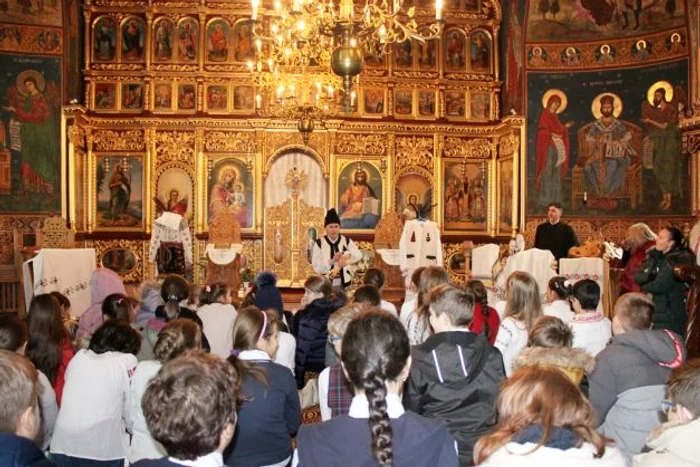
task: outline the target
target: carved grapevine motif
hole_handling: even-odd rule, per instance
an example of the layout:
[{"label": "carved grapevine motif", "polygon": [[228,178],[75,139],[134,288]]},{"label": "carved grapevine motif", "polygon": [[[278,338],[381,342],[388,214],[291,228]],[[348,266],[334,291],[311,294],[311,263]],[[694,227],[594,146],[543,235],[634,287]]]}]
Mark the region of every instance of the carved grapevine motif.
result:
[{"label": "carved grapevine motif", "polygon": [[486,159],[491,157],[491,142],[487,139],[483,138],[473,139],[466,139],[454,137],[447,137],[445,140],[443,152],[443,156],[446,157],[471,158]]},{"label": "carved grapevine motif", "polygon": [[249,132],[236,132],[213,131],[205,133],[205,150],[213,152],[246,152],[246,145],[250,143],[254,134]]},{"label": "carved grapevine motif", "polygon": [[127,130],[123,131],[101,130],[93,133],[93,140],[94,146],[97,151],[143,151],[145,147],[144,131],[140,130]]},{"label": "carved grapevine motif", "polygon": [[195,133],[184,131],[165,131],[156,133],[156,155],[158,165],[166,162],[175,161],[181,161],[189,163],[194,163],[195,149]]},{"label": "carved grapevine motif", "polygon": [[396,149],[397,171],[409,166],[417,166],[432,170],[433,146],[433,138],[427,137],[419,137],[414,136],[410,137],[396,137]]},{"label": "carved grapevine motif", "polygon": [[385,155],[387,147],[386,143],[387,139],[384,135],[378,134],[359,135],[357,134],[342,133],[337,135],[336,140],[335,152],[339,154],[358,154],[372,156]]}]

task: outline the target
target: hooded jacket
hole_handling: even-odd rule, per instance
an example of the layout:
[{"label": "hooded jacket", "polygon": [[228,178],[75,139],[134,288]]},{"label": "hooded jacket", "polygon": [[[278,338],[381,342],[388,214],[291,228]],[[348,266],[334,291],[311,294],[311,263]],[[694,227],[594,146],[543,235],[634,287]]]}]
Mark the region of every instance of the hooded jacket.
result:
[{"label": "hooded jacket", "polygon": [[47,459],[44,454],[35,443],[28,439],[11,433],[0,433],[0,465],[3,467],[51,467],[55,465]]},{"label": "hooded jacket", "polygon": [[582,349],[574,348],[559,348],[529,347],[522,350],[520,354],[513,360],[513,371],[530,365],[551,366],[556,367],[565,373],[576,385],[580,385],[584,375],[588,375],[592,373],[595,367],[596,360]]},{"label": "hooded jacket", "polygon": [[473,449],[477,439],[490,430],[496,423],[495,407],[500,384],[505,377],[503,360],[500,352],[489,344],[484,336],[471,332],[455,331],[436,333],[422,344],[412,348],[412,365],[404,393],[404,407],[426,417],[443,420],[447,425],[448,431],[457,440],[460,465],[466,466],[471,463]]},{"label": "hooded jacket", "polygon": [[655,249],[648,251],[646,259],[639,270],[634,276],[635,281],[640,285],[642,291],[652,294],[655,307],[655,311],[652,318],[654,329],[668,329],[684,337],[686,330],[687,314],[685,294],[687,287],[685,283],[677,280],[674,275],[674,267],[680,265],[691,265],[695,262],[691,252],[685,249],[675,249],[665,254]]},{"label": "hooded jacket", "polygon": [[[366,418],[354,418],[347,415],[341,415],[321,424],[302,426],[297,437],[298,443],[299,467],[374,467],[379,465],[372,455],[370,427]],[[457,467],[457,462],[454,441],[443,425],[407,411],[399,417],[391,420],[392,436],[393,465],[398,466],[425,467]]]},{"label": "hooded jacket", "polygon": [[697,446],[700,439],[700,418],[685,424],[679,424],[670,422],[663,425],[651,436],[646,445],[652,450],[635,458],[635,467],[654,467],[658,466],[671,467],[687,467],[700,466],[700,451]]},{"label": "hooded jacket", "polygon": [[102,309],[102,304],[105,298],[112,294],[121,294],[126,295],[126,291],[123,283],[119,275],[115,272],[106,268],[100,268],[93,272],[90,283],[91,289],[91,305],[82,315],[79,321],[79,326],[76,337],[80,339],[84,338],[88,338],[103,324]]},{"label": "hooded jacket", "polygon": [[611,342],[596,358],[596,367],[590,377],[590,401],[598,415],[598,421],[601,426],[600,431],[616,440],[620,449],[628,455],[639,454],[649,433],[660,425],[659,414],[661,401],[664,395],[664,389],[669,373],[683,364],[687,355],[682,339],[677,335],[667,330],[637,330],[614,336]]},{"label": "hooded jacket", "polygon": [[295,315],[293,321],[292,330],[297,340],[297,344],[295,356],[295,373],[298,387],[303,388],[305,372],[310,371],[321,372],[325,367],[325,352],[328,335],[327,323],[330,315],[339,308],[339,303],[324,298],[320,298],[313,301]]}]

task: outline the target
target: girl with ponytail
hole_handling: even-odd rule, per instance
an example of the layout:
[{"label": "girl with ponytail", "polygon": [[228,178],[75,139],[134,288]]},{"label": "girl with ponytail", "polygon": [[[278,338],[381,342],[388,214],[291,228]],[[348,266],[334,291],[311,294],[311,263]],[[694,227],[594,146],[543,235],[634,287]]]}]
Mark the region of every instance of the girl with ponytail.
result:
[{"label": "girl with ponytail", "polygon": [[567,281],[565,277],[559,276],[555,276],[549,280],[546,296],[549,303],[543,305],[543,313],[544,315],[557,317],[566,323],[570,323],[573,319],[575,314],[572,310],[570,299],[572,292],[572,286]]},{"label": "girl with ponytail", "polygon": [[291,459],[291,438],[297,431],[301,423],[300,401],[293,374],[289,369],[273,361],[278,348],[280,322],[274,309],[263,311],[253,306],[249,306],[239,311],[233,327],[233,350],[228,360],[235,368],[242,382],[240,390],[241,406],[239,411],[235,437],[224,453],[225,464],[229,466],[246,466],[279,467],[287,466]]},{"label": "girl with ponytail", "polygon": [[352,401],[348,415],[342,415],[320,425],[304,425],[297,436],[298,446],[294,464],[306,467],[334,465],[353,466],[379,465],[383,467],[394,466],[432,467],[437,466],[454,467],[458,465],[455,443],[444,426],[434,421],[404,410],[401,400],[403,384],[409,373],[411,363],[408,337],[401,323],[394,317],[384,311],[370,310],[359,315],[350,322],[342,341],[341,358],[344,371],[354,390],[355,395]]},{"label": "girl with ponytail", "polygon": [[482,335],[487,338],[489,344],[494,345],[501,321],[499,316],[496,310],[488,304],[487,291],[482,281],[476,280],[472,280],[467,283],[467,289],[473,293],[475,298],[475,304],[473,318],[469,328],[472,331]]}]

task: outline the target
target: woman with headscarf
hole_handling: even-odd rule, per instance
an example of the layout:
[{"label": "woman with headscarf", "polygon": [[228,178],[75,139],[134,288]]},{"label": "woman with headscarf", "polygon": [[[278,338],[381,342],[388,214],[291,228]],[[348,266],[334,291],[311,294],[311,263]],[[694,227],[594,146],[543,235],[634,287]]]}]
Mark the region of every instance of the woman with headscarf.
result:
[{"label": "woman with headscarf", "polygon": [[119,275],[115,272],[106,268],[100,268],[93,272],[90,283],[91,291],[91,305],[80,317],[79,325],[76,337],[79,342],[85,340],[86,345],[92,335],[103,323],[102,308],[102,304],[105,298],[112,294],[119,294],[126,295],[126,291],[123,283]]}]

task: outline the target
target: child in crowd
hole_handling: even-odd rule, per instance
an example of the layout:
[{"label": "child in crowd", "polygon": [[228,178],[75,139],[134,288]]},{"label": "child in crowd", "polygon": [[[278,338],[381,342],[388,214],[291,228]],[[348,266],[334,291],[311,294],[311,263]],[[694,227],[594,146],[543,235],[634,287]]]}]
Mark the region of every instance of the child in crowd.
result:
[{"label": "child in crowd", "polygon": [[575,315],[571,308],[569,297],[572,291],[565,278],[560,276],[556,276],[549,280],[547,294],[548,303],[543,305],[543,313],[544,315],[557,317],[566,323],[570,323],[573,319]]},{"label": "child in crowd", "polygon": [[65,373],[69,363],[74,354],[70,339],[63,323],[59,302],[50,294],[42,294],[33,297],[30,306],[27,321],[29,336],[25,353],[32,362],[48,379],[51,383],[55,393],[57,402],[60,408],[65,380]]},{"label": "child in crowd", "polygon": [[274,309],[278,316],[278,319],[282,320],[284,310],[282,297],[280,292],[276,285],[277,280],[274,274],[267,271],[263,271],[257,275],[255,281],[256,291],[254,294],[254,305],[262,310]]},{"label": "child in crowd", "polygon": [[449,277],[444,268],[436,266],[429,266],[424,269],[420,275],[418,287],[418,296],[416,310],[408,319],[406,328],[411,346],[423,343],[433,333],[429,321],[429,315],[427,303],[429,292],[435,287],[442,284],[449,283]]},{"label": "child in crowd", "polygon": [[293,316],[292,332],[297,340],[295,363],[295,374],[298,388],[301,389],[304,385],[306,371],[320,373],[325,367],[325,347],[328,336],[327,323],[330,315],[340,307],[337,301],[331,300],[331,282],[326,278],[319,275],[310,275],[304,283],[305,293],[301,302],[302,309]]},{"label": "child in crowd", "polygon": [[130,299],[126,295],[120,294],[111,294],[105,298],[102,304],[102,308],[103,322],[106,322],[110,320],[118,320],[130,323],[131,305]]},{"label": "child in crowd", "polygon": [[224,283],[214,283],[206,285],[202,290],[200,297],[200,306],[197,313],[203,324],[203,332],[208,337],[211,348],[211,352],[224,359],[228,357],[232,348],[232,332],[237,313],[235,308],[232,304],[232,297],[230,288]]},{"label": "child in crowd", "polygon": [[470,465],[474,446],[478,438],[488,432],[496,423],[495,407],[499,386],[505,377],[502,357],[499,351],[490,345],[485,337],[469,330],[475,308],[475,299],[471,292],[449,284],[444,284],[434,288],[430,293],[428,305],[431,325],[435,333],[423,343],[412,348],[412,366],[405,390],[404,401],[406,408],[426,417],[444,421],[452,436],[457,440],[460,465]]},{"label": "child in crowd", "polygon": [[146,422],[154,438],[165,448],[168,457],[138,461],[132,467],[180,467],[184,465],[195,467],[221,466],[223,462],[223,451],[233,438],[236,424],[237,387],[240,381],[235,369],[229,364],[214,355],[191,353],[168,361],[150,382],[142,399],[142,405]]},{"label": "child in crowd", "polygon": [[142,399],[150,380],[154,377],[165,363],[179,356],[189,349],[199,350],[201,346],[201,330],[193,321],[185,319],[176,319],[167,324],[159,334],[153,353],[156,360],[140,361],[132,377],[130,389],[131,410],[133,421],[133,432],[128,457],[131,464],[143,458],[157,458],[166,454],[165,449],[151,437],[141,405]]},{"label": "child in crowd", "polygon": [[470,325],[470,330],[477,333],[485,336],[490,344],[494,345],[501,321],[500,317],[494,308],[490,307],[488,303],[488,297],[486,289],[483,283],[478,280],[472,280],[467,283],[467,289],[473,293],[475,300],[475,304],[472,322]]},{"label": "child in crowd", "polygon": [[594,357],[605,348],[612,335],[611,321],[602,314],[597,308],[600,301],[600,286],[594,281],[590,279],[584,279],[576,283],[573,287],[571,301],[575,315],[570,324],[574,336],[573,347],[583,349]]},{"label": "child in crowd", "polygon": [[136,355],[140,346],[140,335],[129,323],[118,320],[111,320],[102,325],[93,335],[88,349],[79,351],[72,360],[66,372],[66,380],[63,403],[57,420],[51,445],[52,458],[58,467],[123,467],[128,449],[128,440],[125,429],[131,429],[130,379],[137,365]]},{"label": "child in crowd", "polygon": [[[41,418],[41,430],[35,440],[37,444],[43,449],[47,449],[50,443],[54,428],[58,412],[58,408],[55,393],[48,379],[41,371],[37,371],[38,376],[39,394],[39,403]],[[26,323],[18,318],[15,314],[7,313],[0,313],[0,350],[5,350],[21,354],[25,353],[28,337],[28,331]]]},{"label": "child in crowd", "polygon": [[[155,345],[158,333],[170,321],[179,318],[190,319],[199,325],[202,330],[203,330],[203,324],[197,313],[187,308],[181,306],[180,302],[188,297],[190,292],[190,288],[188,282],[180,276],[176,275],[167,275],[163,281],[160,292],[164,304],[156,308],[155,318],[148,321],[146,328],[146,333],[151,344]],[[202,331],[202,348],[209,353],[210,347],[206,334]]]},{"label": "child in crowd", "polygon": [[333,313],[330,317],[328,323],[328,341],[332,348],[331,352],[337,355],[338,361],[321,372],[318,379],[318,387],[320,411],[322,420],[326,421],[334,417],[347,414],[353,396],[352,387],[343,372],[340,362],[342,340],[348,325],[351,320],[360,313],[363,307],[356,305],[348,305]]},{"label": "child in crowd", "polygon": [[514,371],[526,366],[539,365],[543,366],[547,365],[556,367],[565,373],[574,383],[578,385],[585,395],[588,395],[588,379],[583,380],[594,371],[595,359],[584,350],[573,348],[573,334],[570,327],[559,318],[552,316],[542,316],[535,323],[530,333],[527,348],[523,349],[513,361],[513,367]]},{"label": "child in crowd", "polygon": [[[385,274],[381,269],[375,268],[369,268],[365,273],[362,282],[366,285],[371,285],[377,288],[381,295],[385,280]],[[387,300],[381,299],[380,307],[394,316],[398,317],[396,306]]]},{"label": "child in crowd", "polygon": [[71,341],[74,339],[78,329],[77,320],[73,320],[71,313],[71,302],[62,292],[54,291],[50,294],[55,297],[59,303],[61,310],[61,315],[65,326]]},{"label": "child in crowd", "polygon": [[407,327],[409,318],[416,311],[418,296],[418,290],[420,277],[425,267],[418,267],[411,274],[409,287],[407,288],[405,300],[401,307],[399,317],[400,321],[404,327]]},{"label": "child in crowd", "polygon": [[625,460],[618,449],[608,443],[607,439],[596,431],[594,411],[588,401],[569,378],[559,370],[551,367],[529,366],[516,371],[502,386],[498,399],[499,421],[494,431],[477,441],[474,457],[475,465],[494,466],[534,467],[556,465],[571,467],[603,466],[608,467],[625,467]]},{"label": "child in crowd", "polygon": [[126,291],[120,276],[115,272],[106,268],[99,268],[92,273],[90,284],[91,298],[91,305],[80,317],[76,338],[80,340],[79,347],[86,348],[90,342],[90,338],[95,331],[103,324],[102,313],[102,304],[105,298],[110,295],[115,293],[126,295]]},{"label": "child in crowd", "polygon": [[306,425],[301,429],[297,438],[298,447],[293,464],[307,467],[326,466],[330,464],[346,466],[387,465],[422,467],[456,467],[458,463],[454,440],[443,425],[405,410],[401,402],[402,383],[408,376],[410,368],[410,348],[406,331],[398,320],[385,312],[371,310],[362,313],[351,321],[343,338],[341,356],[345,371],[355,391],[348,415],[339,416],[319,425]]},{"label": "child in crowd", "polygon": [[378,288],[372,285],[361,285],[354,291],[352,303],[355,304],[360,304],[367,308],[380,308],[381,302],[381,296]]},{"label": "child in crowd", "polygon": [[503,355],[505,371],[508,377],[512,372],[512,361],[527,344],[529,333],[535,322],[542,314],[539,288],[534,278],[529,273],[517,271],[511,274],[507,282],[505,318],[501,322],[495,344]]},{"label": "child in crowd", "polygon": [[271,361],[277,351],[279,326],[275,311],[265,312],[252,306],[239,311],[233,330],[233,351],[228,361],[234,366],[241,379],[241,397],[243,401],[238,414],[238,424],[236,436],[225,452],[226,466],[268,466],[285,467],[291,459],[291,436],[297,433],[300,425],[300,402],[293,376],[288,369]]},{"label": "child in crowd", "polygon": [[188,298],[181,303],[182,306],[195,312],[197,312],[201,303],[200,304],[200,299],[202,292],[202,286],[195,284],[191,284],[189,290]]},{"label": "child in crowd", "polygon": [[41,389],[37,381],[37,371],[28,359],[16,353],[5,350],[0,350],[0,401],[2,401],[2,410],[0,410],[0,464],[4,467],[49,467],[54,466],[34,442],[40,431],[40,409],[38,405],[38,395]]}]

